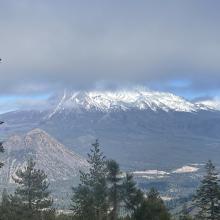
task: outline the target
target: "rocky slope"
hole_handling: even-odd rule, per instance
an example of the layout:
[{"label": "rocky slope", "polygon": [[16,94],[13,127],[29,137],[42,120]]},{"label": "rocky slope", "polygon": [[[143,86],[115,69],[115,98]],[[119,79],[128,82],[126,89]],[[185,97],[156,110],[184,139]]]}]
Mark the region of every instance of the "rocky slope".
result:
[{"label": "rocky slope", "polygon": [[23,135],[14,135],[9,138],[4,144],[6,151],[4,154],[4,161],[5,165],[0,171],[0,175],[2,183],[12,183],[13,181],[11,177],[15,174],[16,170],[25,166],[27,159],[31,157],[37,162],[37,168],[43,169],[47,174],[50,181],[67,180],[72,178],[78,175],[79,170],[83,170],[87,169],[87,164],[86,160],[74,152],[69,150],[63,145],[44,131],[40,129],[35,129]]}]

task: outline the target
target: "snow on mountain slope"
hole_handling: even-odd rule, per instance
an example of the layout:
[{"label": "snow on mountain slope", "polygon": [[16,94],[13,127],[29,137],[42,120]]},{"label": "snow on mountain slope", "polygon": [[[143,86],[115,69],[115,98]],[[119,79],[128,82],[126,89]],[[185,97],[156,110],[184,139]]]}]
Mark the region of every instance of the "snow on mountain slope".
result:
[{"label": "snow on mountain slope", "polygon": [[211,100],[206,100],[198,102],[197,103],[198,105],[202,105],[206,106],[210,109],[215,110],[220,110],[220,99],[219,98],[217,99],[218,98]]},{"label": "snow on mountain slope", "polygon": [[49,116],[50,119],[54,114],[59,113],[65,110],[73,110],[78,111],[82,110],[91,111],[100,111],[104,112],[115,111],[125,111],[135,109],[141,110],[145,110],[149,109],[154,111],[161,110],[168,112],[168,111],[187,112],[195,112],[201,110],[208,110],[208,107],[202,104],[193,103],[184,99],[184,98],[168,93],[151,91],[143,90],[137,90],[127,91],[116,91],[115,92],[109,91],[100,91],[78,92],[71,92],[69,93],[65,92],[59,103]]},{"label": "snow on mountain slope", "polygon": [[86,170],[88,165],[86,160],[81,157],[75,153],[70,151],[63,145],[49,135],[45,131],[38,129],[36,129],[29,132],[23,136],[19,135],[15,135],[9,138],[4,144],[6,151],[4,154],[5,155],[4,166],[0,171],[1,175],[1,180],[4,182],[12,182],[11,176],[15,173],[18,168],[21,168],[25,165],[28,158],[32,157],[36,162],[37,167],[44,170],[48,176],[51,181],[62,180],[66,180],[78,175],[79,170]]}]

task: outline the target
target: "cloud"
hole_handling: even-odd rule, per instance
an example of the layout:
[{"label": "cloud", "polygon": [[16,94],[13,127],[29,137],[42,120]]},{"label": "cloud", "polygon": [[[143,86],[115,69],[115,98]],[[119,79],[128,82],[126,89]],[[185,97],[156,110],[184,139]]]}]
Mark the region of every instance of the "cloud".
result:
[{"label": "cloud", "polygon": [[[40,0],[35,2],[26,0],[10,0],[1,2],[0,13],[0,56],[4,60],[0,67],[0,94],[20,94],[50,92],[65,88],[90,88],[98,85],[129,84],[158,85],[168,90],[196,92],[215,90],[219,88],[220,76],[220,31],[219,27],[220,19],[219,11],[220,7],[219,1],[213,0],[211,5],[208,1],[200,0],[194,1],[188,0],[182,1],[170,0],[166,1],[160,0],[142,1],[124,0],[120,1],[114,0],[110,1],[96,0],[92,1],[86,0],[74,1],[68,0],[58,1]],[[175,85],[169,82],[180,80],[191,82],[185,86]]]}]

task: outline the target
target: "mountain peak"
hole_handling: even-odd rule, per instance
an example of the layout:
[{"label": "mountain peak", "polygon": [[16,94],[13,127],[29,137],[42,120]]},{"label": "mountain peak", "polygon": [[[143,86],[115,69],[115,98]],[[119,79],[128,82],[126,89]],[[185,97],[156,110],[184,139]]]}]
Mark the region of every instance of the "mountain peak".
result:
[{"label": "mountain peak", "polygon": [[5,155],[5,165],[0,172],[6,174],[3,176],[8,176],[8,180],[15,173],[18,168],[22,168],[26,163],[27,159],[32,158],[37,161],[37,167],[45,170],[50,180],[59,180],[68,179],[78,175],[79,170],[86,170],[88,165],[86,160],[77,154],[73,151],[68,150],[63,144],[59,143],[56,139],[52,137],[42,129],[37,128],[32,130],[24,135],[16,135],[12,136],[6,141],[4,145],[6,150]]},{"label": "mountain peak", "polygon": [[183,98],[170,93],[153,91],[144,89],[135,89],[135,90],[101,91],[85,91],[69,92],[65,92],[59,103],[49,116],[49,118],[55,114],[64,111],[98,111],[105,112],[118,111],[141,110],[147,110],[158,111],[160,110],[168,112],[168,111],[187,112],[196,112],[202,110],[208,110],[207,106],[191,102]]},{"label": "mountain peak", "polygon": [[49,136],[50,135],[43,130],[39,128],[36,128],[30,131],[26,134],[27,136],[40,134]]}]

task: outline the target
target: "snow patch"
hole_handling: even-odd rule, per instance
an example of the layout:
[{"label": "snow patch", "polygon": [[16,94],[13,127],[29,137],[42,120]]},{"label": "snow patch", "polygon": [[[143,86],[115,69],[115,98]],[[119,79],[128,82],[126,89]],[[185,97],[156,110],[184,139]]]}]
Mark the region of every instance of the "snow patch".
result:
[{"label": "snow patch", "polygon": [[207,107],[211,109],[212,110],[220,110],[220,99],[218,98],[216,98],[212,100],[206,100],[199,102],[196,103],[199,104],[202,106],[202,105]]},{"label": "snow patch", "polygon": [[161,196],[161,199],[164,201],[170,201],[174,198],[167,196]]},{"label": "snow patch", "polygon": [[144,171],[136,171],[132,173],[135,175],[169,175],[169,173],[164,171],[154,170],[148,170]]},{"label": "snow patch", "polygon": [[142,178],[150,180],[151,179],[161,179],[167,177],[170,173],[164,171],[156,170],[146,170],[144,171],[137,171],[133,172],[133,174],[135,177]]},{"label": "snow patch", "polygon": [[200,169],[198,167],[190,166],[184,166],[182,167],[177,169],[172,172],[173,173],[178,173],[176,174],[180,173],[178,174],[185,173],[193,173],[198,171]]}]

